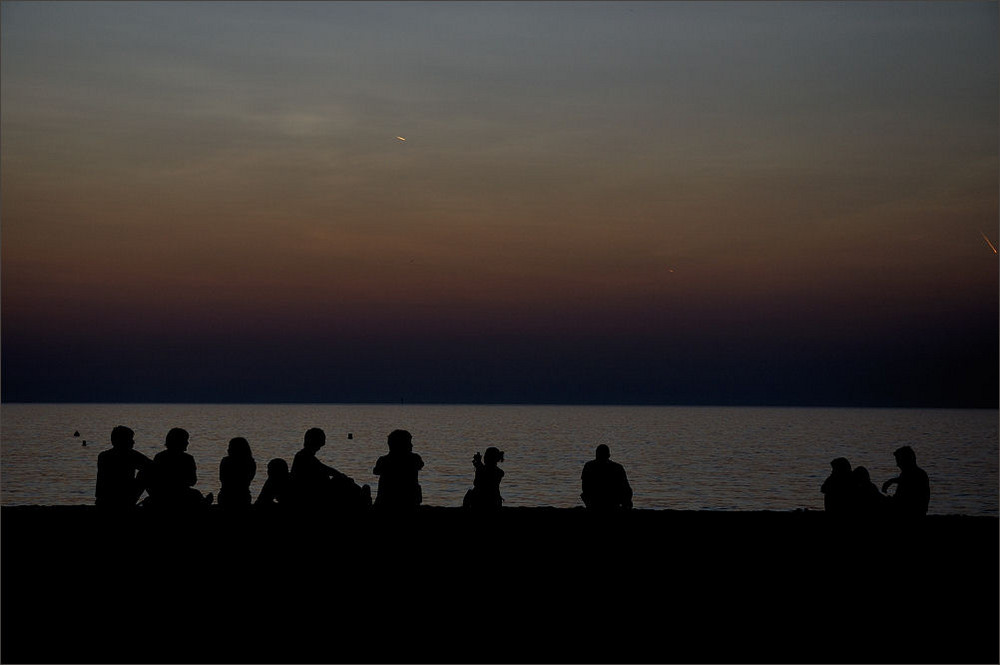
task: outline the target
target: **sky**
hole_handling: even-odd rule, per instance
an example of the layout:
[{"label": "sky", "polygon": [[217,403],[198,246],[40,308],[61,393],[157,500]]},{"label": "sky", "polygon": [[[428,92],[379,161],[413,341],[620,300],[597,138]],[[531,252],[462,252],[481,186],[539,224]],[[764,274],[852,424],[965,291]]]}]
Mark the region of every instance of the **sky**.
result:
[{"label": "sky", "polygon": [[139,2],[5,2],[0,5],[0,223],[2,401],[508,403],[991,407],[998,406],[998,145],[998,4],[994,2]]}]

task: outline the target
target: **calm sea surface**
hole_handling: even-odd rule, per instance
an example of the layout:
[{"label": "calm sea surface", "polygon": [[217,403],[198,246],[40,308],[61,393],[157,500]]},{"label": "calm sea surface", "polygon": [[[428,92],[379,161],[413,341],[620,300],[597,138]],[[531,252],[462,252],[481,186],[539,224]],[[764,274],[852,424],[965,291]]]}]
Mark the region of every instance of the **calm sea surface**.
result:
[{"label": "calm sea surface", "polygon": [[318,454],[322,460],[376,490],[377,478],[370,473],[377,457],[387,452],[386,435],[395,428],[408,429],[426,466],[420,476],[426,505],[459,506],[473,479],[472,455],[492,445],[504,449],[506,475],[501,488],[507,506],[580,506],[580,471],[599,443],[609,444],[613,459],[624,465],[634,489],[636,508],[695,510],[765,510],[822,509],[821,483],[829,473],[829,461],[839,455],[868,468],[876,485],[897,474],[892,453],[900,445],[911,444],[932,482],[931,514],[998,515],[998,410],[987,410],[510,406],[348,405],[251,405],[7,404],[0,406],[0,501],[4,505],[92,504],[97,454],[108,447],[112,427],[122,423],[136,431],[136,449],[151,457],[161,449],[167,430],[182,426],[192,435],[189,451],[198,462],[200,491],[219,493],[218,467],[231,437],[248,438],[259,468],[251,489],[255,497],[266,476],[266,461],[278,456],[291,462],[306,429],[319,426],[327,432],[327,445]]}]

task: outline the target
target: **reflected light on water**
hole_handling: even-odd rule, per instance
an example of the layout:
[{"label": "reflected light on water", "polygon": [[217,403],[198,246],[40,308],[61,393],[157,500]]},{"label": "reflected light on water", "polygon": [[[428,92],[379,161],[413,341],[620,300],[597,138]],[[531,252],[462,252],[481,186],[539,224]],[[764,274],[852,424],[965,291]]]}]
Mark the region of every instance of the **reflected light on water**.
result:
[{"label": "reflected light on water", "polygon": [[164,435],[173,426],[185,427],[192,436],[189,451],[198,462],[200,491],[219,493],[218,467],[230,439],[240,435],[249,439],[259,470],[250,490],[256,495],[265,480],[267,461],[276,456],[291,461],[307,428],[319,425],[327,432],[327,444],[318,457],[376,491],[377,479],[371,472],[377,457],[386,453],[386,435],[396,427],[411,431],[415,450],[426,462],[420,478],[426,505],[459,506],[473,479],[472,455],[494,445],[505,451],[505,476],[501,489],[507,506],[580,507],[580,472],[600,442],[610,445],[612,458],[625,466],[634,489],[636,508],[692,510],[767,510],[822,509],[821,486],[833,457],[846,456],[854,466],[866,465],[876,485],[898,473],[891,452],[901,445],[912,445],[932,482],[931,512],[997,516],[997,411],[985,410],[495,406],[336,405],[7,405],[2,406],[2,479],[0,493],[3,504],[92,504],[97,454],[107,448],[111,427],[124,423],[136,431],[136,449],[151,457],[161,450]]}]

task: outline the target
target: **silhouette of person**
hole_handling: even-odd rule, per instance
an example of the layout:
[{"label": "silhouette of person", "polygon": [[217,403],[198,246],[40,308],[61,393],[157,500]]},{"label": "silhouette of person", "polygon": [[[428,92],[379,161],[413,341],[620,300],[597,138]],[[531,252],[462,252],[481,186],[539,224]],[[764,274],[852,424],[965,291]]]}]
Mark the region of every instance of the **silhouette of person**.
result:
[{"label": "silhouette of person", "polygon": [[220,462],[219,474],[221,487],[218,498],[219,505],[227,509],[245,509],[251,505],[251,498],[250,485],[256,474],[256,462],[253,458],[249,443],[244,437],[235,437],[229,443],[226,456]]},{"label": "silhouette of person", "polygon": [[290,480],[289,468],[285,460],[281,458],[274,458],[267,463],[267,478],[255,502],[256,506],[266,506],[283,505],[287,496]]},{"label": "silhouette of person", "polygon": [[929,479],[925,471],[917,466],[915,453],[910,446],[903,446],[894,451],[894,455],[897,465],[901,470],[899,475],[886,481],[882,486],[882,492],[886,493],[891,485],[896,484],[897,488],[895,492],[891,497],[890,505],[894,513],[904,516],[925,516],[928,510],[930,494]]},{"label": "silhouette of person", "polygon": [[125,510],[135,507],[139,498],[146,487],[148,469],[152,461],[140,452],[134,450],[134,432],[130,428],[120,425],[113,428],[110,439],[113,447],[100,453],[97,460],[97,476],[95,493],[96,505],[103,509]]},{"label": "silhouette of person", "polygon": [[582,484],[582,492],[581,497],[588,509],[600,511],[632,508],[633,491],[629,483],[623,466],[610,460],[610,449],[606,444],[599,444],[595,452],[595,459],[585,463],[581,476]]},{"label": "silhouette of person", "polygon": [[498,511],[501,507],[503,501],[500,491],[500,484],[505,474],[503,470],[497,464],[504,461],[504,453],[495,447],[487,447],[484,457],[477,451],[472,459],[475,470],[474,485],[472,489],[468,491],[463,502],[463,506],[478,512]]},{"label": "silhouette of person", "polygon": [[211,492],[204,496],[194,486],[197,482],[197,470],[194,458],[186,452],[189,442],[189,433],[181,428],[172,428],[167,434],[165,440],[166,449],[155,455],[149,468],[150,476],[148,491],[150,495],[150,505],[161,510],[179,510],[212,504],[213,496]]},{"label": "silhouette of person", "polygon": [[860,517],[872,517],[883,513],[887,503],[887,497],[879,491],[878,487],[871,481],[869,471],[863,466],[858,466],[852,470],[852,511]]},{"label": "silhouette of person", "polygon": [[290,486],[294,495],[295,505],[305,509],[345,509],[349,510],[372,506],[369,485],[358,486],[352,478],[316,459],[316,452],[325,445],[326,438],[325,433],[321,428],[311,428],[305,433],[303,449],[295,454],[290,474]]},{"label": "silhouette of person", "polygon": [[422,491],[418,479],[418,474],[425,464],[418,454],[412,452],[412,435],[406,430],[396,429],[388,435],[387,442],[389,453],[378,458],[373,470],[373,474],[379,476],[379,481],[376,498],[374,502],[375,507],[381,509],[401,509],[416,508],[422,501]]},{"label": "silhouette of person", "polygon": [[825,511],[832,514],[842,515],[850,512],[852,507],[853,487],[851,464],[845,457],[839,457],[831,461],[832,473],[824,482],[821,487],[821,491],[824,495],[824,503]]}]

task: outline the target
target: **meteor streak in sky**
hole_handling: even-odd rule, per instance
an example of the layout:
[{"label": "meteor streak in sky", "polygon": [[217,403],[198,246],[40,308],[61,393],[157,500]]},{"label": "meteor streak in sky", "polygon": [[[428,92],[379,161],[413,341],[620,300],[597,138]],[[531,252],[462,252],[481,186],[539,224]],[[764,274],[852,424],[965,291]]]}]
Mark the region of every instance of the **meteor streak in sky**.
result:
[{"label": "meteor streak in sky", "polygon": [[985,233],[981,231],[981,234],[984,239],[990,247],[994,253],[995,254],[999,253],[998,252],[997,247],[993,244]]}]

